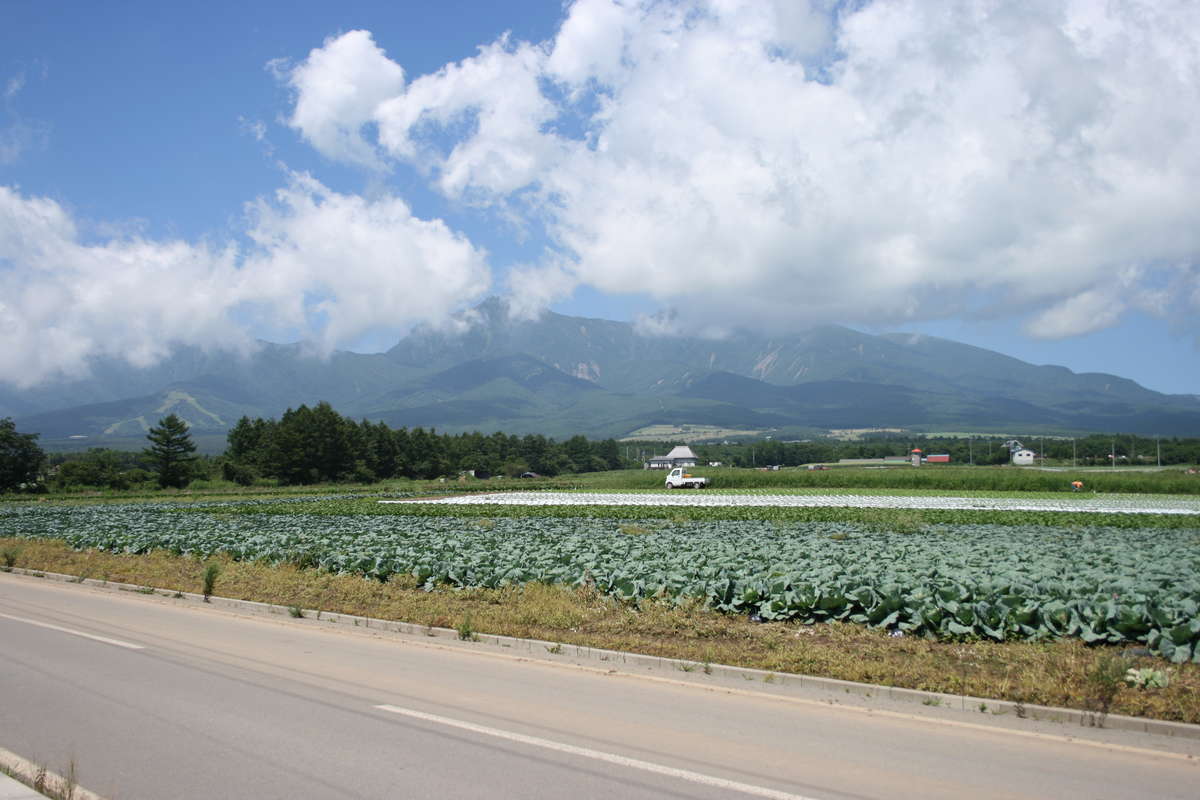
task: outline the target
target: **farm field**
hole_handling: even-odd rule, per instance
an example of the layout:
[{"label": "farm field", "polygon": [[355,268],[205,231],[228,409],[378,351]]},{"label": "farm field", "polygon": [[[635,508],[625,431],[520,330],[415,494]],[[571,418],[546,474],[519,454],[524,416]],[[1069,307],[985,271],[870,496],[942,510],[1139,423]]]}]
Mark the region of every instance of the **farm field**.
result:
[{"label": "farm field", "polygon": [[709,440],[743,437],[755,437],[763,435],[766,431],[755,429],[733,429],[710,425],[680,425],[661,424],[642,427],[620,438],[619,441],[656,441],[674,443],[682,442],[687,443]]},{"label": "farm field", "polygon": [[630,488],[613,494],[570,478],[539,483],[537,492],[488,493],[493,483],[394,485],[389,492],[293,493],[280,497],[178,498],[187,502],[103,501],[0,503],[0,568],[5,564],[194,591],[205,563],[222,564],[222,594],[417,622],[860,680],[1082,707],[1097,704],[1095,675],[1136,666],[1170,675],[1168,688],[1125,690],[1112,709],[1200,723],[1200,501],[1192,496],[1046,493],[994,490],[968,494],[947,489],[834,490],[798,488],[679,492]]},{"label": "farm field", "polygon": [[[168,504],[5,508],[0,513],[0,534],[17,539],[59,538],[74,548],[136,554],[160,550],[201,559],[224,553],[236,560],[297,564],[384,581],[396,576],[411,577],[420,588],[493,588],[530,583],[589,586],[629,603],[647,599],[694,600],[719,611],[808,623],[841,620],[941,639],[972,636],[996,640],[1077,637],[1089,642],[1140,644],[1175,662],[1200,659],[1200,527],[1169,529],[1000,524],[889,524],[885,521],[835,521],[604,519],[572,517],[562,495],[550,494],[548,502],[558,516],[489,519],[403,513],[433,506],[451,512],[453,501],[495,501],[497,497],[473,495],[391,506],[387,515],[312,513],[330,502],[191,505],[185,513]],[[694,493],[680,499],[707,499]]]}]

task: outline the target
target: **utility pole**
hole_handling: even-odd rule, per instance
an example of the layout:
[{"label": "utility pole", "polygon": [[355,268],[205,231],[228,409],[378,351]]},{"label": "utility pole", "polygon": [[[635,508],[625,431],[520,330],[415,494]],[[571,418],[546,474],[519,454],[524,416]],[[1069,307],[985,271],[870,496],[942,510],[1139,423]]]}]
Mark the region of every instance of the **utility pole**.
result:
[{"label": "utility pole", "polygon": [[1076,465],[1076,441],[1074,437],[1072,437],[1072,463],[1073,469]]},{"label": "utility pole", "polygon": [[1111,452],[1110,455],[1111,463],[1111,467],[1115,470],[1116,463],[1115,454],[1115,436],[1112,440]]},{"label": "utility pole", "polygon": [[969,436],[969,462],[972,466],[974,464],[973,459],[973,437]]},{"label": "utility pole", "polygon": [[1157,466],[1161,468],[1161,449],[1160,436],[1156,435],[1157,464]]}]

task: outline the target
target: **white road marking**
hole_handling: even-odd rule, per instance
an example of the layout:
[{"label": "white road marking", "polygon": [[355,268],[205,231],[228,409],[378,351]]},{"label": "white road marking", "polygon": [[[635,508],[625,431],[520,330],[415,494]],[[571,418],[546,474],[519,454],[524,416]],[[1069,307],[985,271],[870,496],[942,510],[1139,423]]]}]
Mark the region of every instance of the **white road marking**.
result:
[{"label": "white road marking", "polygon": [[134,650],[146,649],[141,645],[135,644],[119,640],[92,634],[52,624],[21,617],[0,613],[0,618],[4,618],[89,639],[100,642]]},{"label": "white road marking", "polygon": [[554,741],[391,705],[383,704],[374,707],[384,711],[536,747],[542,748],[662,775],[711,787],[776,800],[817,800],[815,798],[725,779],[704,774]]}]

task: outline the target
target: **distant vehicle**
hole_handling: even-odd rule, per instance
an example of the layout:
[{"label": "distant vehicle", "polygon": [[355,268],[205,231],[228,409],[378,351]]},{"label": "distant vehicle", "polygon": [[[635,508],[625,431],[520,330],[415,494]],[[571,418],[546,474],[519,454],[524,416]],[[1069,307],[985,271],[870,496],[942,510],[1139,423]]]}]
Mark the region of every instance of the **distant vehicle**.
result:
[{"label": "distant vehicle", "polygon": [[523,473],[518,477],[523,478],[538,478],[542,477],[539,473],[528,471]]},{"label": "distant vehicle", "polygon": [[704,489],[708,484],[707,478],[692,475],[684,472],[682,468],[677,467],[668,474],[665,480],[665,485],[667,489],[684,488]]},{"label": "distant vehicle", "polygon": [[821,470],[826,470],[830,468],[823,464],[809,464],[806,469],[810,471]]}]

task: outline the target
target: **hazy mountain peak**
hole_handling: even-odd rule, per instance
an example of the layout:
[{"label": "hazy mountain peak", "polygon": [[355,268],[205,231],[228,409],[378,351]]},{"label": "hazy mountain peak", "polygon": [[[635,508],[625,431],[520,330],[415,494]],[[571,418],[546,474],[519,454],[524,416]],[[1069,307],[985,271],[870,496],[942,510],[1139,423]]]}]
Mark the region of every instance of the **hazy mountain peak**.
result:
[{"label": "hazy mountain peak", "polygon": [[765,336],[741,329],[717,339],[639,332],[632,323],[570,316],[548,311],[535,319],[513,319],[503,298],[489,297],[446,328],[417,327],[385,354],[334,353],[328,360],[310,359],[295,345],[265,345],[243,360],[189,351],[154,370],[98,370],[94,379],[35,393],[0,393],[0,416],[13,413],[23,430],[87,436],[92,446],[116,441],[157,420],[165,407],[191,415],[187,421],[216,435],[241,415],[277,417],[285,408],[327,400],[342,413],[404,425],[434,426],[441,430],[476,430],[622,436],[647,424],[703,424],[725,428],[793,430],[807,436],[823,428],[931,426],[959,430],[1121,431],[1168,435],[1200,432],[1200,401],[1194,396],[1164,396],[1119,377],[1030,364],[992,351],[936,337],[907,333],[872,335],[837,325],[821,325],[787,335]]}]

